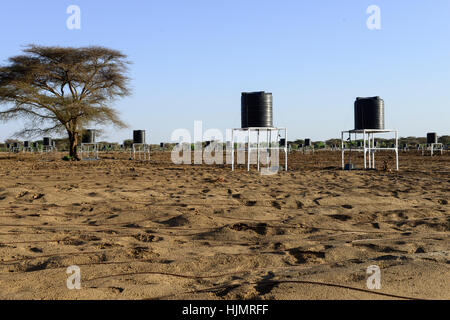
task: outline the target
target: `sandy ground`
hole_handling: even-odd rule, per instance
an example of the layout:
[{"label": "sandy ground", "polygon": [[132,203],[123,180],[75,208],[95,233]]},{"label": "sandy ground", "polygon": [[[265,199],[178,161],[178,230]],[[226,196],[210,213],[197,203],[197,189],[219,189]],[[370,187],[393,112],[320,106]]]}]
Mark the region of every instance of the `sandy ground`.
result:
[{"label": "sandy ground", "polygon": [[[0,154],[0,298],[5,299],[392,299],[387,294],[405,297],[433,299],[450,299],[450,212],[448,203],[450,191],[450,154],[429,158],[413,152],[400,154],[401,172],[391,172],[392,160],[384,171],[384,160],[391,156],[379,154],[378,170],[348,172],[339,170],[340,152],[318,152],[306,155],[293,152],[289,157],[289,171],[272,176],[261,176],[254,170],[248,173],[242,167],[233,173],[227,166],[195,166],[170,164],[170,153],[153,153],[151,163],[126,160],[126,155],[110,154],[102,155],[104,160],[70,163],[39,156]],[[68,290],[66,268],[75,264],[81,268],[81,290]],[[381,268],[381,290],[368,290],[366,268],[375,264]]]}]

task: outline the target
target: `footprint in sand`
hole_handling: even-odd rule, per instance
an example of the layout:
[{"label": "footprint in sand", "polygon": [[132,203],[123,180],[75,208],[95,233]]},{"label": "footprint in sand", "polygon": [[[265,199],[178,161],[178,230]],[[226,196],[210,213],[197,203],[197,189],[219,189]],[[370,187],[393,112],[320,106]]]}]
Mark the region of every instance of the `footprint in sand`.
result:
[{"label": "footprint in sand", "polygon": [[298,248],[296,248],[288,250],[289,254],[295,258],[297,263],[299,264],[310,263],[321,263],[324,261],[325,257],[325,252],[323,252],[317,251],[319,252],[311,251],[304,251]]},{"label": "footprint in sand", "polygon": [[281,210],[281,204],[279,202],[275,201],[273,201],[272,204],[272,206],[276,208],[277,209]]},{"label": "footprint in sand", "polygon": [[330,215],[330,217],[331,217],[338,220],[343,221],[347,221],[352,219],[352,217],[348,215],[342,214],[333,214],[335,215]]}]

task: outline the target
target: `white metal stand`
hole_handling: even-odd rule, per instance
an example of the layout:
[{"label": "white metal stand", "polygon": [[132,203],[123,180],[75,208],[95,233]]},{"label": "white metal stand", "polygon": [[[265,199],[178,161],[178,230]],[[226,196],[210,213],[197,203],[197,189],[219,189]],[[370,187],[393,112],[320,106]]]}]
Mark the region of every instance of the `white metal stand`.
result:
[{"label": "white metal stand", "polygon": [[315,151],[314,146],[310,145],[308,146],[303,146],[302,149],[303,154],[305,154],[311,152],[314,154]]},{"label": "white metal stand", "polygon": [[21,146],[19,145],[17,146],[12,146],[12,152],[15,153],[20,153],[21,149]]},{"label": "white metal stand", "polygon": [[[287,156],[288,152],[287,137],[287,128],[261,127],[251,127],[249,128],[236,128],[232,130],[231,144],[232,148],[231,157],[232,167],[232,171],[234,171],[235,165],[234,155],[235,151],[235,139],[237,132],[244,132],[247,142],[247,147],[243,150],[239,150],[239,144],[238,147],[238,151],[247,151],[247,170],[250,171],[251,159],[252,150],[257,152],[257,170],[261,171],[260,162],[260,152],[263,150],[267,152],[267,166],[270,166],[269,160],[272,154],[272,150],[283,150],[285,155],[285,171],[287,171]],[[279,146],[280,137],[284,136],[284,146]],[[252,142],[252,132],[256,133],[256,143]],[[266,137],[266,144],[262,147],[261,138]],[[277,138],[274,144],[273,138]],[[281,131],[285,135],[280,135]],[[253,146],[256,144],[256,147]]]},{"label": "white metal stand", "polygon": [[32,152],[40,153],[41,151],[41,147],[38,143],[37,145],[33,145],[32,148]]},{"label": "white metal stand", "polygon": [[[81,158],[83,160],[99,160],[98,153],[98,144],[96,143],[82,143],[80,148]],[[86,157],[83,156],[86,155]],[[92,157],[89,156],[92,155]]]},{"label": "white metal stand", "polygon": [[56,151],[56,147],[54,147],[51,145],[49,146],[43,145],[40,151],[42,155],[42,153],[47,153],[51,152]]},{"label": "white metal stand", "polygon": [[133,144],[131,149],[130,152],[130,158],[133,160],[137,160],[150,161],[150,146],[147,144]]},{"label": "white metal stand", "polygon": [[[398,130],[386,129],[382,130],[378,129],[365,129],[363,130],[350,130],[341,132],[341,142],[342,164],[342,169],[346,168],[345,167],[345,151],[359,151],[364,153],[364,169],[370,168],[375,170],[375,151],[380,150],[394,151],[396,156],[396,170],[399,170],[398,140]],[[375,144],[375,134],[383,134],[386,133],[395,133],[395,146],[392,148],[387,148],[377,147]],[[344,138],[344,134],[354,135],[355,138],[354,141],[358,140],[357,138],[358,134],[363,136],[363,144],[362,148],[357,149],[349,148],[345,148]]]},{"label": "white metal stand", "polygon": [[440,150],[440,153],[442,156],[443,152],[443,144],[441,143],[431,143],[433,144],[429,144],[426,148],[422,148],[422,154],[423,156],[425,154],[425,150],[430,151],[432,157],[433,155],[435,150]]}]

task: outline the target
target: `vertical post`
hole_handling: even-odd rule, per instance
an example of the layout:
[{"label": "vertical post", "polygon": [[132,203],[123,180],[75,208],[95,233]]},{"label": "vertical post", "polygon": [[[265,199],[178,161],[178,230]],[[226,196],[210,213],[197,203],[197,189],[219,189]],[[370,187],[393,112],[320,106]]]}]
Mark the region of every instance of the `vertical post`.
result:
[{"label": "vertical post", "polygon": [[269,155],[271,144],[270,146],[269,134],[270,130],[269,128],[266,132],[267,143],[266,156],[267,154],[266,164],[268,169],[270,168],[269,165],[270,157],[269,159]]},{"label": "vertical post", "polygon": [[366,169],[367,165],[366,167],[367,159],[366,155],[367,151],[367,147],[366,142],[367,142],[365,132],[363,135],[363,145],[364,151],[363,149],[364,157],[364,169]]},{"label": "vertical post", "polygon": [[344,160],[345,156],[344,143],[344,131],[342,131],[341,134],[341,153],[342,163],[342,167],[343,171],[345,167],[345,158]]},{"label": "vertical post", "polygon": [[260,171],[260,129],[257,129],[257,171]]},{"label": "vertical post", "polygon": [[[272,130],[269,129],[269,141],[270,139],[269,146],[269,159],[272,159]],[[268,160],[268,165],[267,163],[269,170],[271,167],[272,163],[270,163],[270,165]]]},{"label": "vertical post", "polygon": [[372,169],[375,169],[375,154],[376,150],[375,141],[375,133],[372,133],[373,144],[372,159]]},{"label": "vertical post", "polygon": [[285,128],[284,131],[284,166],[286,172],[287,170],[287,153],[288,155],[287,148],[287,128]]},{"label": "vertical post", "polygon": [[[375,146],[374,145],[372,142],[372,137],[370,133],[367,133],[368,138],[369,142],[369,151],[368,158],[369,156],[368,163],[369,169],[372,168],[372,154],[373,150],[371,149]],[[364,129],[364,134],[366,134],[365,130]]]},{"label": "vertical post", "polygon": [[395,149],[396,155],[396,170],[399,171],[399,162],[398,145],[398,132],[396,129],[395,133],[396,145],[396,151]]},{"label": "vertical post", "polygon": [[248,165],[247,163],[248,167],[248,171],[250,171],[251,151],[251,137],[250,139],[251,135],[251,130],[249,127],[248,132],[247,147],[247,151]]},{"label": "vertical post", "polygon": [[232,147],[231,149],[232,153],[231,157],[232,165],[232,171],[234,171],[234,128],[231,133],[231,141]]}]

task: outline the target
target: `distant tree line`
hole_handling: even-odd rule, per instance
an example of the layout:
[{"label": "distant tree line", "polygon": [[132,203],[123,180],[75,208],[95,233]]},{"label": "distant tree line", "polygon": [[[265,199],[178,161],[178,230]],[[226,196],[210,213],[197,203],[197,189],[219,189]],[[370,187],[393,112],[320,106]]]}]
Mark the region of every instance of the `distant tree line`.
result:
[{"label": "distant tree line", "polygon": [[[399,140],[399,146],[402,147],[405,143],[409,146],[422,145],[427,143],[426,137],[400,137]],[[311,145],[316,149],[322,149],[333,146],[340,147],[341,145],[341,139],[330,139],[325,141],[311,141]],[[395,143],[395,138],[390,139],[376,138],[376,142],[377,141],[381,147],[386,147],[390,146]],[[450,135],[446,135],[439,137],[438,142],[443,144],[445,146],[450,146]],[[293,149],[297,149],[300,145],[304,145],[304,139],[296,139],[298,140],[288,142]],[[355,145],[359,142],[363,142],[362,138],[355,141],[353,139],[351,144]]]}]

